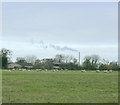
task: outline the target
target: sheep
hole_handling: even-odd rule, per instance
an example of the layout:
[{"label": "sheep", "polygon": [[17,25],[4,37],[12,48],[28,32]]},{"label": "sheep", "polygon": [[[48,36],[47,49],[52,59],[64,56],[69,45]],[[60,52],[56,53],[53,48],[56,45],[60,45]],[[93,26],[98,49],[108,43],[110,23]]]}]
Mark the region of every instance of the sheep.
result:
[{"label": "sheep", "polygon": [[22,71],[22,69],[19,69],[19,71]]},{"label": "sheep", "polygon": [[81,70],[81,72],[86,72],[86,70]]},{"label": "sheep", "polygon": [[48,71],[46,68],[45,71]]},{"label": "sheep", "polygon": [[53,72],[57,71],[55,70],[54,68]]},{"label": "sheep", "polygon": [[11,72],[11,70],[8,71]]},{"label": "sheep", "polygon": [[22,69],[22,71],[25,71],[27,69]]},{"label": "sheep", "polygon": [[97,73],[101,72],[99,71],[101,70],[96,70]]},{"label": "sheep", "polygon": [[58,72],[59,72],[59,70],[55,70]]},{"label": "sheep", "polygon": [[15,71],[15,69],[12,69],[12,71]]},{"label": "sheep", "polygon": [[39,72],[39,69],[36,69],[37,72]]},{"label": "sheep", "polygon": [[104,73],[107,73],[108,71],[109,70],[104,70]]},{"label": "sheep", "polygon": [[109,73],[113,72],[111,71],[113,70],[109,70]]}]

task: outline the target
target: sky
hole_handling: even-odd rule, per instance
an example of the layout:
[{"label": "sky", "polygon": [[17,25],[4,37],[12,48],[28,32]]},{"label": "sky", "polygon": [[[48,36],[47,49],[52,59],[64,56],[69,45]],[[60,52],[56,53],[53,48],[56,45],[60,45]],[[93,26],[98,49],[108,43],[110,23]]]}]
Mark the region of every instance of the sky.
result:
[{"label": "sky", "polygon": [[78,51],[81,55],[81,62],[85,56],[95,54],[100,55],[100,57],[112,61],[118,60],[118,7],[118,2],[7,2],[2,4],[2,36],[1,38],[2,48],[6,48],[13,51],[12,59],[14,62],[17,57],[22,57],[30,55],[35,55],[38,59],[47,58],[51,58],[58,54],[71,55],[78,59]]}]

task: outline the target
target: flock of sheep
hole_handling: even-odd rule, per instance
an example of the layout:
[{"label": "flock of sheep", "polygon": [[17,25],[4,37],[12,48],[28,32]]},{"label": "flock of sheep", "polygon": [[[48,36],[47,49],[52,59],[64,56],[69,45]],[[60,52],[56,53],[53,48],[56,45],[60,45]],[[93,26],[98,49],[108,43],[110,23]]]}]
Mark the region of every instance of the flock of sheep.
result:
[{"label": "flock of sheep", "polygon": [[[51,70],[54,72],[67,71],[67,69],[63,70],[63,69],[60,70],[56,69]],[[35,69],[36,72],[44,71],[47,72],[49,70],[45,69],[46,70],[39,69]],[[109,72],[110,73],[114,71],[111,70],[105,70],[102,72],[107,73]],[[22,69],[18,69],[17,71],[25,71],[28,70],[26,71],[30,71],[32,70]],[[15,71],[17,70],[15,69],[11,69],[13,70],[8,70],[9,72],[14,71]],[[86,72],[86,70],[79,70],[82,72]],[[100,70],[96,70],[97,73],[101,72]]]},{"label": "flock of sheep", "polygon": [[[107,73],[109,72],[110,73],[113,71],[111,70],[105,70],[102,72]],[[81,70],[81,72],[86,72],[86,70]],[[101,72],[99,71],[101,70],[96,70],[97,73]]]}]

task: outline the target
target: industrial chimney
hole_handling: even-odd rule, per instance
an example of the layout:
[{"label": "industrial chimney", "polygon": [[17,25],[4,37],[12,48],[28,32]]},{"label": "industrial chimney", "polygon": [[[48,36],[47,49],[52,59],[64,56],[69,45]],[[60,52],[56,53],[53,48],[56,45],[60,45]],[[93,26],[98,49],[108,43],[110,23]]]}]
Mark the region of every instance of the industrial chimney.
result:
[{"label": "industrial chimney", "polygon": [[79,64],[78,64],[80,67],[80,51],[79,54]]}]

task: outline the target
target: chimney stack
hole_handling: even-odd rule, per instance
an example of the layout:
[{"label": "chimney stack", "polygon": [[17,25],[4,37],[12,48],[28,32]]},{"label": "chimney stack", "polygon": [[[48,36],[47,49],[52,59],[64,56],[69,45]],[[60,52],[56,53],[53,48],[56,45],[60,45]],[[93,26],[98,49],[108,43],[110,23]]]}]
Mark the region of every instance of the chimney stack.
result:
[{"label": "chimney stack", "polygon": [[80,51],[79,53],[79,67],[80,65]]}]

